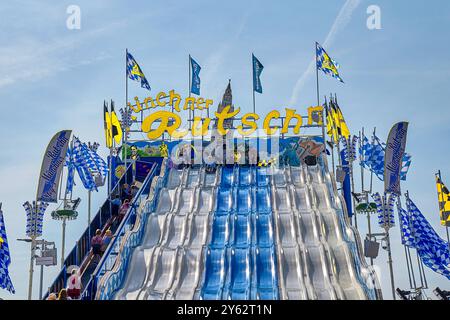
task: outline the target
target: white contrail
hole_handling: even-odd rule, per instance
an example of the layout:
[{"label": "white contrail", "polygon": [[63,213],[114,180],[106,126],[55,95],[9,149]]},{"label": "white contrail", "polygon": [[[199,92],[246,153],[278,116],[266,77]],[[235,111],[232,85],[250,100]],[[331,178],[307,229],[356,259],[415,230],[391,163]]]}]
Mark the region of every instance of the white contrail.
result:
[{"label": "white contrail", "polygon": [[[338,32],[342,30],[347,25],[351,18],[352,14],[359,4],[360,4],[361,0],[347,0],[341,9],[332,26],[323,44],[325,48],[330,46],[333,42]],[[315,63],[315,58],[312,59],[306,70],[300,77],[297,81],[294,87],[290,100],[290,104],[295,104],[298,98],[300,92],[309,76],[313,75],[314,71]]]}]

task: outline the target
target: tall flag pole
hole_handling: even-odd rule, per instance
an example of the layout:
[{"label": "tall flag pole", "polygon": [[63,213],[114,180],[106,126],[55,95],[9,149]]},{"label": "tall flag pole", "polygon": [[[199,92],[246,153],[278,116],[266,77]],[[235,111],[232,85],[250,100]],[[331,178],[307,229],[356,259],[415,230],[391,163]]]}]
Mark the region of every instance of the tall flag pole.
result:
[{"label": "tall flag pole", "polygon": [[391,276],[391,282],[394,298],[395,300],[395,290],[393,268],[392,254],[390,244],[390,236],[389,234],[390,228],[394,223],[393,211],[391,212],[391,207],[390,202],[393,197],[401,197],[400,184],[400,176],[402,165],[402,161],[405,150],[408,127],[408,122],[400,122],[395,124],[394,124],[389,133],[386,148],[384,160],[384,180],[385,184],[384,191],[385,196],[390,193],[388,215],[385,208],[384,221],[384,225],[388,247],[388,260]]},{"label": "tall flag pole", "polygon": [[379,224],[384,230],[386,244],[388,255],[388,263],[390,274],[390,278],[392,294],[394,300],[396,300],[395,285],[393,266],[392,254],[391,247],[389,230],[395,225],[394,210],[394,203],[396,198],[396,194],[390,193],[389,198],[385,192],[382,196],[378,193],[372,194],[372,196],[377,206],[377,211],[379,220]]},{"label": "tall flag pole", "polygon": [[317,105],[320,105],[320,98],[319,83],[319,79],[318,72],[319,68],[319,64],[318,47],[320,46],[317,41],[316,44],[316,48],[315,52],[316,58],[316,83],[317,101]]},{"label": "tall flag pole", "polygon": [[36,244],[36,238],[40,236],[40,232],[36,232],[36,228],[39,229],[38,218],[43,216],[42,207],[45,212],[46,203],[57,203],[58,199],[58,193],[60,177],[62,172],[68,148],[71,132],[71,130],[62,130],[54,135],[50,141],[45,151],[41,167],[38,184],[34,209],[32,213],[35,217],[32,230],[30,234],[31,242],[31,250],[29,276],[28,301],[32,299],[32,290]]},{"label": "tall flag pole", "polygon": [[333,122],[330,117],[330,113],[327,98],[325,95],[324,100],[324,107],[325,113],[324,124],[326,121],[326,128],[327,134],[331,135],[330,136],[330,140],[329,145],[331,148],[332,168],[333,176],[335,176],[335,168],[334,151],[333,134],[334,136],[333,129]]},{"label": "tall flag pole", "polygon": [[[399,218],[401,241],[404,247],[404,251],[406,260],[406,263],[410,288],[417,290],[417,284],[415,276],[411,254],[409,246],[406,245],[404,241],[406,235],[404,227],[404,219],[406,219],[405,215],[409,214],[402,208],[401,197],[398,197],[397,204],[397,209]],[[420,265],[420,261],[418,258],[419,270],[419,274],[421,270]],[[408,193],[406,193],[406,198],[408,198]],[[421,278],[422,280],[422,274],[420,274]]]},{"label": "tall flag pole", "polygon": [[255,57],[253,53],[252,54],[252,62],[253,82],[253,113],[256,113],[255,98],[255,92],[262,94],[263,91],[261,82],[260,77],[261,74],[264,68],[264,67],[260,61]]},{"label": "tall flag pole", "polygon": [[337,150],[339,157],[338,156],[339,162],[339,166],[342,166],[342,163],[340,155],[341,152],[340,147],[340,138],[345,135],[343,133],[343,128],[341,119],[342,119],[340,115],[341,115],[339,107],[337,103],[337,98],[335,94],[333,101],[332,99],[333,114],[335,118],[335,122],[337,130],[337,138],[336,142]]},{"label": "tall flag pole", "polygon": [[[370,178],[370,185],[369,192],[372,193],[373,187],[373,177],[374,173],[372,169],[371,171]],[[376,127],[374,127],[373,132],[373,134],[371,138],[372,142],[372,147],[370,148],[373,148],[375,136],[376,134]],[[373,152],[371,155],[371,159],[373,156]]]},{"label": "tall flag pole", "polygon": [[[106,146],[109,150],[108,170],[107,181],[107,187],[108,197],[110,200],[111,186],[112,178],[111,165],[112,149],[114,140],[112,134],[112,124],[110,112],[109,112],[107,103],[108,102],[104,101],[104,122],[106,141]],[[125,150],[125,156],[124,161],[126,164],[126,152]],[[108,201],[110,202],[110,210],[112,209],[111,202],[112,201]]]},{"label": "tall flag pole", "polygon": [[438,195],[439,208],[440,214],[440,224],[446,227],[446,232],[447,240],[449,244],[449,250],[450,248],[450,237],[449,233],[450,219],[450,192],[447,188],[442,181],[440,169],[436,175],[436,183]]},{"label": "tall flag pole", "polygon": [[[363,166],[364,154],[363,149],[364,151],[364,143],[365,139],[364,126],[361,131],[359,133],[359,147],[360,153],[359,151],[360,156],[359,161],[360,159],[361,187],[362,195],[367,204],[369,203],[369,193],[365,191],[364,184],[364,170]],[[371,221],[371,214],[369,210],[367,212],[367,220],[368,234],[370,240],[372,238]],[[372,266],[373,264],[373,259],[374,258],[370,257],[370,262]]]},{"label": "tall flag pole", "polygon": [[[138,63],[137,62],[128,50],[126,50],[126,74],[127,78],[126,87],[126,97],[127,103],[128,101],[128,78],[135,81],[140,81],[141,85],[141,87],[151,91],[151,87]],[[125,168],[127,165],[126,159],[127,153],[127,152],[126,148],[124,149],[125,155],[125,160],[124,158]],[[128,103],[127,104],[128,107]]]},{"label": "tall flag pole", "polygon": [[[189,53],[189,60],[188,64],[189,72],[188,70],[189,79],[189,83],[188,87],[189,89],[189,94],[188,92],[189,99],[191,96],[191,57]],[[189,107],[189,130],[192,130],[191,111],[190,105]]]},{"label": "tall flag pole", "polygon": [[[317,105],[320,106],[320,97],[319,80],[318,71],[321,70],[326,74],[331,76],[337,79],[343,83],[343,81],[340,76],[338,71],[339,65],[337,62],[332,59],[320,45],[317,41],[315,46],[316,66],[316,81],[317,101]],[[323,136],[325,140],[325,135],[323,131]],[[339,144],[339,141],[336,142]],[[322,130],[324,131],[324,127]],[[338,152],[339,155],[339,149]]]}]

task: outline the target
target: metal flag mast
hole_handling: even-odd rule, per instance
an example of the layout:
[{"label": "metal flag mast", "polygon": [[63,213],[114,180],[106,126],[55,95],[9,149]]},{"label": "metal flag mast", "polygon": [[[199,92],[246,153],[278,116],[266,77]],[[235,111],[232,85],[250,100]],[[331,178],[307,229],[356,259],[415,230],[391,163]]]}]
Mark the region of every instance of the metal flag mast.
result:
[{"label": "metal flag mast", "polygon": [[[123,133],[123,137],[122,138],[124,150],[124,155],[123,159],[125,168],[127,168],[127,129],[128,123],[125,124],[127,120],[124,121],[122,118],[122,122],[126,125],[124,125],[122,129]],[[125,109],[123,110],[127,111],[128,105],[128,51],[126,47],[126,60],[125,58],[126,64],[126,100]],[[110,152],[110,162],[112,161],[111,154],[111,149]],[[111,167],[109,168],[110,170],[108,171],[111,171]]]},{"label": "metal flag mast", "polygon": [[[362,165],[364,159],[363,158],[362,149],[363,151],[364,130],[364,126],[361,131],[359,133],[359,140],[358,147],[361,152],[359,152],[361,177],[361,193],[364,200],[369,206],[369,193],[364,190],[364,169]],[[372,238],[371,221],[370,210],[367,210],[367,216],[368,236],[370,240]],[[373,265],[373,259],[374,258],[370,257],[370,264]],[[357,213],[355,207],[355,214]]]},{"label": "metal flag mast", "polygon": [[[412,276],[413,276],[414,288],[417,292],[421,290],[426,289],[428,288],[428,284],[426,278],[425,269],[424,271],[423,263],[416,251],[417,266],[418,265],[420,279],[421,285],[422,286],[418,287],[417,286],[414,273],[412,260],[409,246],[407,251],[408,253],[409,262],[411,270]],[[410,229],[412,232],[412,236],[415,240],[415,233],[414,226],[413,228],[410,224]],[[411,221],[411,215],[409,209],[408,209],[407,213],[409,218],[408,220]],[[406,199],[409,200],[409,192],[408,190],[405,194]]]},{"label": "metal flag mast", "polygon": [[[31,254],[30,259],[29,278],[28,299],[28,300],[32,300],[32,296],[33,276],[34,270],[33,266],[34,266],[36,239],[36,235],[32,234],[30,238],[31,238]],[[37,218],[38,213],[37,196],[36,194],[35,209],[34,207],[35,211],[34,213]],[[34,224],[33,229],[36,230],[36,227],[37,219],[34,219]]]},{"label": "metal flag mast", "polygon": [[383,195],[384,196],[380,196],[381,200],[382,214],[383,219],[384,239],[386,242],[386,250],[388,253],[388,260],[387,262],[389,267],[390,275],[391,288],[392,292],[393,300],[396,300],[395,286],[393,266],[393,262],[391,249],[390,238],[390,233],[389,231],[392,226],[390,214],[389,209],[389,204],[392,196],[394,196],[392,193],[388,199],[386,191]]},{"label": "metal flag mast", "polygon": [[316,84],[317,100],[317,104],[319,107],[320,103],[319,82],[318,70],[317,61],[317,50],[318,42],[316,42],[314,57],[315,55],[316,79]]},{"label": "metal flag mast", "polygon": [[[411,257],[410,248],[406,245],[404,245],[404,251],[405,255],[408,274],[409,281],[410,285],[410,288],[416,290],[417,286]],[[400,195],[397,200],[398,213],[399,217],[399,221],[401,221],[400,216],[402,208],[401,200]],[[401,225],[400,226],[400,234],[403,239],[404,236],[403,231]],[[409,216],[409,211],[408,214]]]},{"label": "metal flag mast", "polygon": [[[109,211],[112,212],[112,199],[111,194],[114,187],[113,184],[112,162],[112,157],[118,156],[118,153],[116,149],[115,136],[113,136],[112,129],[113,124],[112,123],[112,111],[114,103],[112,99],[111,102],[111,110],[109,113],[110,120],[111,124],[111,139],[110,158],[109,169],[110,181],[108,193],[109,205]],[[127,154],[125,154],[125,161],[127,157]],[[126,161],[125,164],[126,166]]]},{"label": "metal flag mast", "polygon": [[385,227],[385,231],[386,237],[385,236],[387,246],[388,256],[388,263],[390,272],[390,276],[392,291],[393,299],[396,300],[395,289],[394,275],[393,266],[392,254],[391,250],[390,239],[389,229]]},{"label": "metal flag mast", "polygon": [[[317,57],[317,47],[318,43],[316,42],[315,50],[314,57],[315,55],[316,77],[316,84],[317,102],[317,106],[320,106],[320,99],[319,78],[318,74]],[[326,121],[326,111],[322,109],[322,133],[323,143],[326,150],[326,136],[325,131]],[[334,173],[334,160],[333,149],[332,151],[332,157],[333,175]],[[325,97],[325,105],[326,103],[326,95]]]},{"label": "metal flag mast", "polygon": [[[351,188],[351,192],[355,191],[354,183],[353,168],[353,157],[349,157],[348,162],[348,166],[350,178]],[[358,230],[357,214],[356,209],[355,200],[353,196],[352,197],[352,202],[355,220],[355,228]],[[353,145],[352,142],[352,137],[350,134],[348,139],[344,137],[342,138],[347,139],[347,144],[348,152],[346,153],[350,154],[350,147],[351,149]],[[341,166],[341,163],[339,141],[337,141],[337,145],[339,156],[339,163]],[[335,102],[337,107],[339,108],[339,107],[337,100],[337,96],[335,92]],[[341,127],[341,119],[338,116],[339,122],[339,127]],[[342,132],[342,128],[341,128],[341,132]]]},{"label": "metal flag mast", "polygon": [[253,78],[252,89],[253,105],[253,113],[256,113],[255,95],[255,86],[254,82],[255,80],[255,76],[254,71],[255,73],[254,67],[254,63],[253,58],[254,54],[252,52],[252,76],[253,74],[252,80]]},{"label": "metal flag mast", "polygon": [[[189,77],[188,96],[190,99],[191,95],[191,61],[191,57],[189,53],[188,69],[189,67]],[[194,110],[191,110],[191,106],[189,106],[189,129],[192,133],[192,125]],[[192,118],[191,120],[191,116],[192,114]]]},{"label": "metal flag mast", "polygon": [[[334,136],[335,135],[331,134],[329,145],[331,148],[332,167],[333,176],[335,176],[335,169],[334,150]],[[324,96],[325,106],[324,105],[325,111],[325,115],[329,112],[327,98],[328,97]],[[326,116],[323,118],[323,122],[328,121],[327,117]],[[333,126],[333,124],[331,121],[330,125]],[[324,137],[324,145],[325,143],[325,135]]]},{"label": "metal flag mast", "polygon": [[[66,182],[66,191],[64,191],[63,206],[62,210],[56,210],[52,212],[52,219],[57,220],[62,220],[62,233],[61,256],[61,270],[64,266],[65,258],[65,252],[66,230],[66,226],[67,220],[75,220],[79,214],[75,210],[80,202],[80,198],[74,201],[72,199],[73,190],[70,190],[70,199],[67,198],[68,194],[67,189],[67,180]],[[74,142],[73,138],[70,144],[70,149],[73,153]],[[61,182],[63,181],[64,171],[62,169],[61,178]],[[69,179],[69,166],[67,171],[67,179]],[[90,219],[89,214],[87,219]]]},{"label": "metal flag mast", "polygon": [[[370,186],[369,193],[372,193],[373,179],[373,170],[370,170],[371,173],[370,178]],[[372,147],[374,142],[376,131],[376,127],[374,127],[373,131],[372,142]]]},{"label": "metal flag mast", "polygon": [[[337,131],[338,133],[338,135],[336,143],[338,155],[338,162],[340,167],[342,167],[342,163],[340,155],[340,150],[339,131]],[[334,103],[335,103],[337,107],[339,107],[337,101],[337,97],[336,92],[334,98]],[[342,133],[341,120],[339,116],[338,115],[339,127],[341,129],[341,133]],[[330,100],[331,98],[332,100],[333,96],[330,92]]]}]

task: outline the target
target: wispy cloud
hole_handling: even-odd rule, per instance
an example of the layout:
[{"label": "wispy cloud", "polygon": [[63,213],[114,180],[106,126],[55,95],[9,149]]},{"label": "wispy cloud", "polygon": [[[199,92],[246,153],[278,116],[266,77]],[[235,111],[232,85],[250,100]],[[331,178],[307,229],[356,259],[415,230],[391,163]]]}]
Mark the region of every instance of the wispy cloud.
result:
[{"label": "wispy cloud", "polygon": [[[341,9],[332,26],[323,44],[324,47],[328,47],[332,45],[338,33],[345,28],[350,21],[353,13],[355,9],[359,6],[361,0],[347,0]],[[304,85],[309,78],[309,77],[313,75],[315,70],[315,58],[313,58],[307,68],[305,72],[300,76],[295,85],[293,89],[290,101],[290,104],[294,104],[297,102],[298,96]]]},{"label": "wispy cloud", "polygon": [[88,59],[75,60],[71,54],[74,49],[84,44],[90,40],[95,39],[125,24],[127,20],[122,20],[98,28],[91,31],[81,33],[80,35],[72,37],[68,36],[61,37],[57,39],[46,40],[31,38],[23,38],[8,46],[0,47],[0,68],[2,72],[0,76],[0,88],[22,81],[36,81],[48,76],[82,66],[91,64],[109,57],[108,53],[102,52],[96,56],[92,56]]}]

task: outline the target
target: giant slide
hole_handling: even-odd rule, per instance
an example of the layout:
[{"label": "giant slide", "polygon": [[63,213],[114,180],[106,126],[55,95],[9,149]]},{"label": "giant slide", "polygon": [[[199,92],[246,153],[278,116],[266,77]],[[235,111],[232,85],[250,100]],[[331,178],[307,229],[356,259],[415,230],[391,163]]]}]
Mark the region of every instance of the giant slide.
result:
[{"label": "giant slide", "polygon": [[334,179],[328,171],[323,157],[316,166],[308,166],[273,168],[249,166],[223,166],[210,173],[202,166],[179,169],[167,169],[165,183],[158,191],[157,203],[145,222],[145,232],[141,244],[133,250],[123,282],[114,294],[114,299],[141,300],[164,299],[302,299],[339,300],[381,299],[375,274],[362,257],[359,235],[349,224],[343,202],[337,191]]}]

